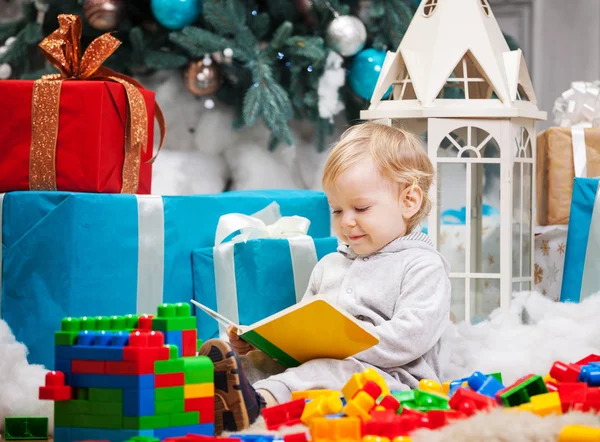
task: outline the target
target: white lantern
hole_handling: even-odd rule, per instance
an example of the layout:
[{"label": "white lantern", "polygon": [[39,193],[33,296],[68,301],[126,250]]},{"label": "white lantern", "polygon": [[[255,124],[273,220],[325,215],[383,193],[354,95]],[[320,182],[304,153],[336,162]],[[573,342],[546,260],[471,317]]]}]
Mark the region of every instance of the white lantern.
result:
[{"label": "white lantern", "polygon": [[[437,173],[431,193],[433,208],[427,220],[428,231],[437,249],[452,262],[453,313],[459,320],[487,316],[495,307],[508,307],[513,291],[528,290],[533,288],[533,240],[536,132],[535,120],[546,120],[546,113],[538,109],[535,94],[523,55],[520,50],[511,51],[486,0],[423,0],[396,52],[388,52],[368,109],[361,112],[362,119],[397,125],[419,134],[426,133],[428,153]],[[484,193],[484,178],[496,176],[499,180],[498,191]],[[460,219],[447,223],[448,214]],[[485,216],[489,207],[497,216]],[[391,88],[389,98],[383,99]],[[462,242],[452,240],[460,236]]]}]

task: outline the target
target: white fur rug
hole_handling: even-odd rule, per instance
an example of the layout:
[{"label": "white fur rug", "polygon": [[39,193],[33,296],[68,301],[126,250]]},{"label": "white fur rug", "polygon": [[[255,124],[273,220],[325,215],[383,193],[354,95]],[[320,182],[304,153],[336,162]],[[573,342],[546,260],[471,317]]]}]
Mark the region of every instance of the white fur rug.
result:
[{"label": "white fur rug", "polygon": [[[516,295],[509,309],[494,312],[489,319],[473,326],[463,323],[451,327],[446,337],[447,363],[445,378],[453,379],[465,376],[476,370],[484,372],[502,372],[506,384],[528,373],[546,374],[555,360],[576,361],[592,353],[600,354],[600,294],[577,304],[555,303],[539,294],[527,292]],[[565,425],[576,424],[600,426],[600,418],[590,414],[570,413],[564,416],[554,416],[542,418],[526,413],[507,413],[500,410],[493,413],[479,415],[465,421],[461,421],[435,432],[423,431],[414,434],[413,441],[477,440],[496,441],[555,441],[558,433]],[[52,402],[37,400],[38,387],[44,384],[45,368],[27,364],[25,347],[17,342],[5,322],[0,320],[0,428],[6,416],[49,416],[52,429]],[[266,433],[263,420],[259,420],[246,432],[251,433]],[[302,431],[302,426],[284,429],[286,433]],[[250,377],[256,377],[257,373],[249,372]]]}]

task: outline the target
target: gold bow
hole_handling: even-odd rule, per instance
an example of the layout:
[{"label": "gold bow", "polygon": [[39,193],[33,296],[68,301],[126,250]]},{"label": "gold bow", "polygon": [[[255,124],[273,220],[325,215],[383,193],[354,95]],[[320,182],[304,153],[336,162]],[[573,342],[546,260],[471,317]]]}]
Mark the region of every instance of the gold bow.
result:
[{"label": "gold bow", "polygon": [[[136,193],[138,189],[141,152],[147,150],[148,128],[148,117],[144,98],[139,89],[143,89],[142,85],[132,78],[115,72],[101,65],[122,44],[119,40],[106,33],[92,41],[81,57],[80,45],[82,26],[80,18],[75,15],[62,14],[58,16],[59,28],[43,40],[39,46],[44,55],[61,73],[46,75],[34,82],[32,105],[32,136],[30,157],[29,178],[31,190],[56,190],[56,168],[55,159],[59,120],[59,109],[61,85],[64,80],[101,80],[118,82],[124,86],[128,103],[125,143],[125,151],[122,175],[122,193]],[[163,146],[166,128],[161,108],[156,104],[155,115],[160,127],[161,140],[158,152]],[[154,162],[156,156],[149,161]]]}]

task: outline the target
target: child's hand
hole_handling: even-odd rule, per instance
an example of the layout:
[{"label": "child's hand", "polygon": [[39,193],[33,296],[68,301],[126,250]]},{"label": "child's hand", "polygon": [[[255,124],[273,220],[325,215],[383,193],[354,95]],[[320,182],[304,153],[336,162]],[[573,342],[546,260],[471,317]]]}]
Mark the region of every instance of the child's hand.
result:
[{"label": "child's hand", "polygon": [[242,339],[237,333],[237,329],[230,325],[227,329],[227,334],[231,345],[236,352],[240,355],[245,355],[250,351],[255,349],[254,347]]}]

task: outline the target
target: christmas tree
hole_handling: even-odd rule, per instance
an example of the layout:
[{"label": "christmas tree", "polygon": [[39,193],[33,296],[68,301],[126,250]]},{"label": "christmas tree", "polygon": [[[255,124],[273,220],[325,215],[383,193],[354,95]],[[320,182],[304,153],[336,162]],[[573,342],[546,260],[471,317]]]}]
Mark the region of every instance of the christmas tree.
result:
[{"label": "christmas tree", "polygon": [[[333,116],[345,108],[348,121],[358,121],[358,110],[367,106],[387,50],[396,50],[421,0],[75,0],[36,0],[23,4],[21,15],[14,20],[0,23],[0,78],[34,79],[56,71],[44,59],[37,47],[40,40],[58,27],[57,16],[62,13],[78,14],[84,21],[82,48],[104,32],[112,32],[123,44],[104,65],[119,72],[139,77],[167,69],[180,69],[185,73],[182,79],[190,93],[200,96],[214,95],[216,99],[237,109],[236,126],[252,125],[261,117],[272,133],[270,149],[281,143],[293,143],[288,123],[289,119],[306,119],[316,124],[316,146],[323,150],[326,136],[333,131]],[[507,36],[509,45],[513,48],[517,45]],[[456,88],[446,94],[461,93]]]}]

